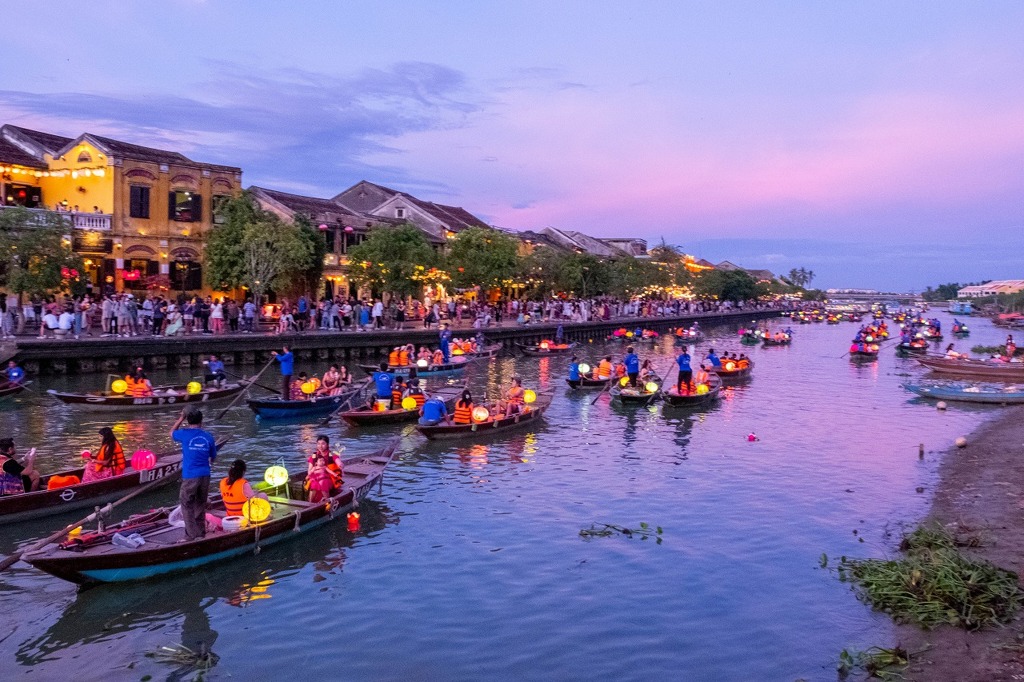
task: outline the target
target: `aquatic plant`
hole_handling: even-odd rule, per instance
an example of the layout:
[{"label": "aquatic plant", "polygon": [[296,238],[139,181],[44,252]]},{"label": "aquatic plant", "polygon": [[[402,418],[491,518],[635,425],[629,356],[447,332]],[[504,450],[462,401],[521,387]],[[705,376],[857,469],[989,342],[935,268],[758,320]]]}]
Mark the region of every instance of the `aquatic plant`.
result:
[{"label": "aquatic plant", "polygon": [[663,531],[662,526],[652,527],[647,522],[641,522],[639,528],[633,529],[612,524],[597,523],[593,524],[588,528],[580,530],[579,535],[585,539],[589,539],[597,537],[609,537],[620,534],[629,537],[637,536],[646,541],[650,537],[654,537],[657,544],[661,544]]},{"label": "aquatic plant", "polygon": [[[982,345],[976,345],[971,348],[971,352],[980,355],[1001,355],[1005,353],[1006,349],[1005,345],[988,346]],[[1024,346],[1016,348],[1014,356],[1024,356]]]},{"label": "aquatic plant", "polygon": [[202,644],[198,651],[189,648],[183,645],[162,646],[155,651],[146,654],[147,656],[159,661],[177,665],[183,671],[195,670],[197,674],[195,680],[201,680],[206,672],[212,669],[219,660],[219,656]]},{"label": "aquatic plant", "polygon": [[875,608],[889,613],[896,621],[913,623],[927,629],[946,623],[972,630],[1009,621],[1020,605],[1022,597],[1016,574],[984,561],[966,557],[960,551],[959,546],[976,546],[980,543],[976,537],[960,541],[942,527],[921,527],[903,538],[900,548],[906,556],[896,560],[842,558],[838,566],[839,579],[857,584],[858,597]]},{"label": "aquatic plant", "polygon": [[869,678],[876,678],[884,680],[895,680],[902,679],[901,671],[909,665],[911,655],[899,645],[893,648],[872,647],[864,651],[842,649],[837,667],[840,679],[845,679],[849,674],[858,669],[862,669],[867,673]]}]

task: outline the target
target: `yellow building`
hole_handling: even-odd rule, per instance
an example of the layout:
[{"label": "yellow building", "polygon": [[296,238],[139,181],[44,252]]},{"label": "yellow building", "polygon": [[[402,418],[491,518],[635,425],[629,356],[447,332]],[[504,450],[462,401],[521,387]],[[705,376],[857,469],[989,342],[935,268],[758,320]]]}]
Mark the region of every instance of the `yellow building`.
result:
[{"label": "yellow building", "polygon": [[72,229],[68,237],[85,262],[87,275],[97,291],[144,290],[148,287],[190,292],[203,291],[202,258],[204,235],[219,222],[218,205],[241,192],[241,168],[195,162],[179,153],[145,147],[86,133],[73,139],[4,124],[0,129],[0,207],[19,205],[35,211],[54,210],[65,212]]}]

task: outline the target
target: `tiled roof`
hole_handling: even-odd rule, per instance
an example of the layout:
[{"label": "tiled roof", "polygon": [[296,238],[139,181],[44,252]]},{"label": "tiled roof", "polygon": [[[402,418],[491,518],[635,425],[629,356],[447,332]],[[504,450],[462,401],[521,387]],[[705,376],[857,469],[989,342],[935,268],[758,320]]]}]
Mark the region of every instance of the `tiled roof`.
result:
[{"label": "tiled roof", "polygon": [[27,138],[39,145],[47,152],[53,153],[59,150],[72,141],[72,138],[70,138],[11,125],[7,125],[6,127]]},{"label": "tiled roof", "polygon": [[227,172],[238,172],[242,169],[237,167],[197,162],[177,152],[168,151],[121,141],[105,137],[90,134],[90,136],[107,149],[112,156],[161,164],[172,164],[202,166]]},{"label": "tiled roof", "polygon": [[45,170],[47,165],[22,149],[0,136],[0,164],[12,164]]},{"label": "tiled roof", "polygon": [[311,197],[278,191],[251,185],[248,190],[256,196],[276,203],[295,214],[303,214],[316,221],[331,223],[339,223],[364,231],[369,227],[382,224],[398,225],[405,221],[371,215],[355,211],[332,199]]}]

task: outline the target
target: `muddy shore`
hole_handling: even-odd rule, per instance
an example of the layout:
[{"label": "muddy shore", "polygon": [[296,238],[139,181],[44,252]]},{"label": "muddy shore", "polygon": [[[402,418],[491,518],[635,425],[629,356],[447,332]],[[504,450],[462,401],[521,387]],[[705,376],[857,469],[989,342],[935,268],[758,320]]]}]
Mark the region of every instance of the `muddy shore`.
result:
[{"label": "muddy shore", "polygon": [[[979,536],[982,545],[963,552],[1024,576],[1024,407],[1001,408],[1001,414],[967,437],[969,443],[964,449],[951,448],[944,456],[931,510],[924,522],[938,522],[957,534]],[[1014,621],[1004,627],[972,632],[946,626],[930,631],[903,625],[898,632],[902,646],[910,652],[925,651],[913,658],[903,677],[914,682],[992,682],[1024,680],[1024,613],[1019,613]]]}]

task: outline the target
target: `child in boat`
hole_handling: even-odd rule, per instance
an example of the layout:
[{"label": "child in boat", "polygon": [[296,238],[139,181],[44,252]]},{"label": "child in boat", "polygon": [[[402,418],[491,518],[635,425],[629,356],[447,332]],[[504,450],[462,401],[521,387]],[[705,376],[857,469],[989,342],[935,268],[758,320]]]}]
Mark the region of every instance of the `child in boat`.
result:
[{"label": "child in boat", "polygon": [[101,437],[101,444],[95,455],[89,455],[89,461],[86,465],[82,479],[83,483],[110,478],[123,474],[126,468],[126,462],[123,449],[110,427],[104,427],[98,430]]},{"label": "child in boat", "polygon": [[322,501],[335,494],[340,490],[343,474],[343,468],[340,459],[337,455],[330,452],[329,439],[328,435],[320,435],[317,439],[316,451],[307,461],[307,471],[306,486],[309,492],[308,501],[315,503]]},{"label": "child in boat", "polygon": [[35,467],[35,448],[29,451],[24,464],[19,463],[16,459],[14,441],[10,438],[2,438],[0,442],[0,496],[13,495],[29,492],[38,489],[40,476]]}]

